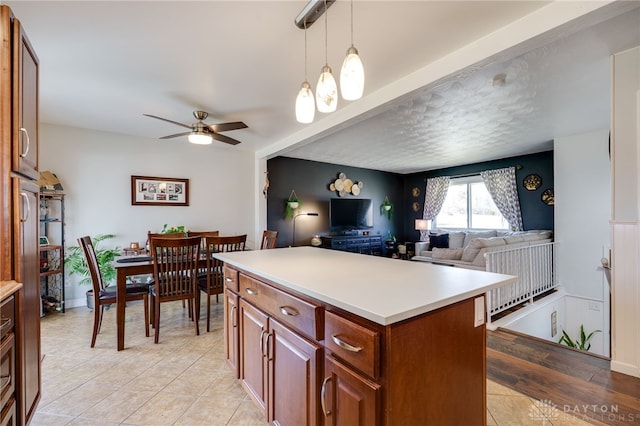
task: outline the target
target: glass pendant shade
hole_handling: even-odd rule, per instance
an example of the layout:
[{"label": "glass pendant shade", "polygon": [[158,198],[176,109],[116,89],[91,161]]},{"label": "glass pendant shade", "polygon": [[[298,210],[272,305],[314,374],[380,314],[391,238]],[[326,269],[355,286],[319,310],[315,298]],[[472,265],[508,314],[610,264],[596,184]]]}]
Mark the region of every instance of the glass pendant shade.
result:
[{"label": "glass pendant shade", "polygon": [[188,139],[190,143],[202,145],[207,145],[212,143],[212,138],[210,135],[203,132],[195,132],[188,135]]},{"label": "glass pendant shade", "polygon": [[337,108],[338,95],[336,82],[333,76],[331,68],[326,64],[322,69],[316,88],[316,102],[318,111],[325,113],[334,112]]},{"label": "glass pendant shade", "polygon": [[340,88],[343,99],[348,100],[356,100],[362,97],[364,86],[364,82],[365,78],[363,65],[356,48],[352,45],[347,51],[347,55],[343,63],[340,75]]},{"label": "glass pendant shade", "polygon": [[310,84],[306,81],[304,81],[298,94],[296,99],[295,110],[296,114],[296,118],[298,122],[307,124],[313,122],[315,114],[315,105],[314,96],[311,90]]}]

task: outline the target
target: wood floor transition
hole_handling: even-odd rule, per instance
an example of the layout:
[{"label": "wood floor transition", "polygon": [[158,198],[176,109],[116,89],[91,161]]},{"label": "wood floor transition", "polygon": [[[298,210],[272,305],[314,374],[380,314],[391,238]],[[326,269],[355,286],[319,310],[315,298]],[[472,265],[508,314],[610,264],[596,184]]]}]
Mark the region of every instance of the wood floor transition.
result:
[{"label": "wood floor transition", "polygon": [[502,329],[487,332],[487,378],[515,390],[539,401],[541,406],[553,406],[561,412],[569,413],[581,419],[594,424],[621,425],[640,424],[640,379],[611,371],[609,359],[588,354],[550,342]]}]

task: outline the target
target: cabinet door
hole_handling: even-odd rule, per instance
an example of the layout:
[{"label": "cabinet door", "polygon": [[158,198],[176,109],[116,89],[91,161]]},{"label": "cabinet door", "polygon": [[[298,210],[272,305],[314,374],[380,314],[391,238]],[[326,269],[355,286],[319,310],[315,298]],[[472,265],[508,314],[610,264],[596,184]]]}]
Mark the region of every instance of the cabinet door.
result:
[{"label": "cabinet door", "polygon": [[268,332],[268,316],[242,299],[239,303],[240,315],[239,313],[240,325],[239,339],[240,345],[240,378],[242,386],[257,403],[266,417],[266,401],[267,383],[266,365],[267,359],[265,355],[264,348],[265,338]]},{"label": "cabinet door", "polygon": [[15,211],[18,216],[14,218],[14,225],[16,230],[14,234],[14,264],[15,280],[23,284],[23,293],[21,311],[21,336],[18,347],[22,355],[22,386],[19,416],[26,423],[34,412],[40,396],[40,320],[41,304],[39,274],[38,203],[39,188],[35,183],[21,179],[13,178],[14,199]]},{"label": "cabinet door", "polygon": [[348,425],[371,426],[381,424],[379,413],[380,403],[380,386],[349,369],[330,356],[325,356],[325,378],[322,385],[321,394],[321,405],[326,425]]},{"label": "cabinet door", "polygon": [[238,295],[227,289],[224,296],[224,304],[225,320],[224,325],[225,347],[225,357],[227,363],[235,373],[237,379],[239,376],[238,352],[239,348],[238,311]]},{"label": "cabinet door", "polygon": [[[12,169],[30,178],[39,179],[38,162],[38,59],[18,19],[13,20],[13,64],[14,68],[13,93],[13,152],[12,156],[13,160]],[[37,209],[37,205],[33,206]]]},{"label": "cabinet door", "polygon": [[267,349],[269,386],[268,399],[268,419],[272,424],[283,425],[311,426],[319,424],[318,399],[319,371],[322,353],[321,347],[308,341],[282,325],[271,317],[269,323],[269,334],[265,343]]}]

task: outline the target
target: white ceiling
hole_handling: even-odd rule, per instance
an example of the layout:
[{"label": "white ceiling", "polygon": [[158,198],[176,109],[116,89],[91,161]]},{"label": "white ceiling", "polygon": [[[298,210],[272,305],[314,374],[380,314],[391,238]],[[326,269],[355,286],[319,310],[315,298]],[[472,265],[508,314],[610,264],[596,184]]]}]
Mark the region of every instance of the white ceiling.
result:
[{"label": "white ceiling", "polygon": [[[243,142],[235,147],[217,142],[203,149],[245,149],[269,156],[280,155],[402,173],[440,168],[551,149],[554,137],[609,127],[609,54],[640,44],[640,2],[620,2],[601,8],[584,19],[510,49],[445,78],[432,79],[421,88],[400,90],[397,100],[387,94],[395,85],[463,49],[473,49],[474,41],[488,37],[529,14],[541,12],[550,2],[502,1],[354,1],[354,43],[362,56],[366,73],[365,97],[355,102],[340,101],[337,113],[316,116],[315,124],[301,125],[294,120],[294,99],[304,78],[304,33],[292,23],[307,1],[235,1],[113,1],[35,1],[7,2],[23,24],[40,60],[40,122],[153,138],[181,132],[183,128],[141,115],[147,113],[186,123],[193,123],[192,110],[201,109],[209,112],[208,124],[243,120],[249,128],[224,133]],[[328,11],[328,61],[337,76],[349,42],[349,1],[339,0]],[[313,87],[324,61],[324,17],[308,30],[308,79]],[[493,75],[506,73],[506,84],[502,87],[492,87]],[[185,138],[157,141],[161,144],[188,143]],[[595,8],[592,2],[570,2],[574,6]]]}]

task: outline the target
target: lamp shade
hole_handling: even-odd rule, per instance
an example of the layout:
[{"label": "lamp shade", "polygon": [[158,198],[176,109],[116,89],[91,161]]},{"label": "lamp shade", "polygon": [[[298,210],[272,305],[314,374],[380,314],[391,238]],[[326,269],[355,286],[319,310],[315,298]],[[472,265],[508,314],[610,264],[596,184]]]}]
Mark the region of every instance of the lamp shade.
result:
[{"label": "lamp shade", "polygon": [[421,231],[427,231],[431,229],[431,220],[417,219],[415,221],[415,229]]},{"label": "lamp shade", "polygon": [[315,102],[313,93],[312,93],[310,84],[306,81],[304,81],[297,96],[296,101],[295,107],[296,117],[297,121],[301,123],[309,123],[313,122],[315,114]]},{"label": "lamp shade", "polygon": [[343,63],[340,75],[340,88],[343,99],[348,100],[356,100],[362,97],[364,86],[364,82],[365,78],[363,65],[356,48],[352,45],[347,51],[346,55],[347,55]]},{"label": "lamp shade", "polygon": [[324,113],[333,112],[337,109],[338,94],[337,93],[337,85],[333,76],[331,68],[327,65],[322,68],[316,89],[316,102],[318,110],[319,111]]},{"label": "lamp shade", "polygon": [[203,145],[207,145],[212,143],[212,138],[209,134],[202,132],[195,132],[188,135],[188,139],[190,143]]}]

